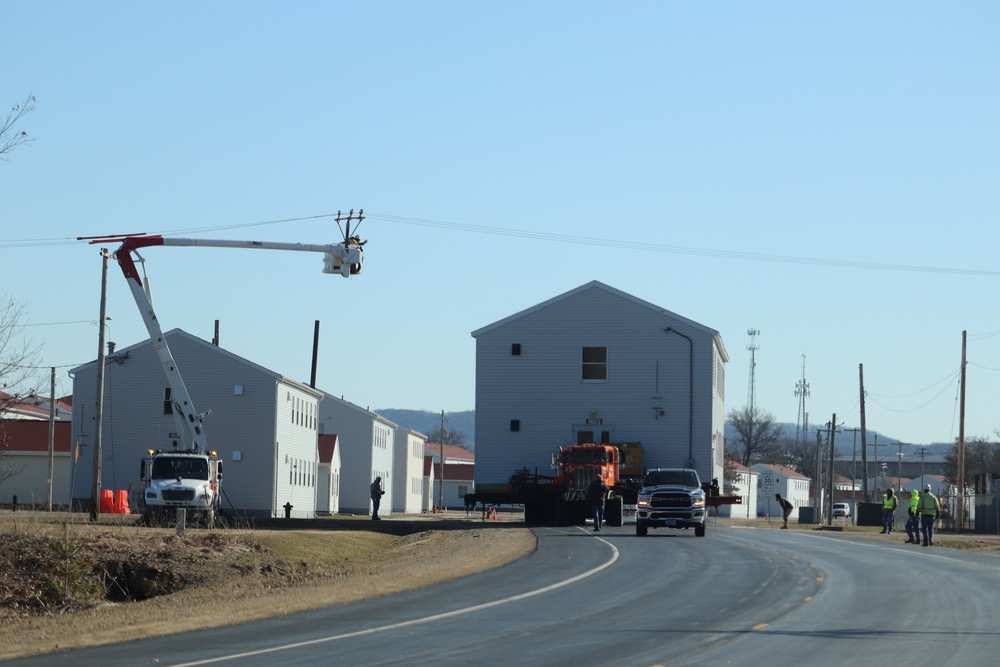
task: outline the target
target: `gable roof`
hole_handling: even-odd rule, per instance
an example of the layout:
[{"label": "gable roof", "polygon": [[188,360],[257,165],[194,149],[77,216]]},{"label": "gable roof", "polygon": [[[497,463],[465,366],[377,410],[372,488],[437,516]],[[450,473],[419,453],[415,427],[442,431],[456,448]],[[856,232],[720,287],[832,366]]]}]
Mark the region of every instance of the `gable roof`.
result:
[{"label": "gable roof", "polygon": [[[322,398],[323,392],[308,385],[273,371],[191,334],[179,328],[176,328],[164,333],[164,338],[169,345],[171,338],[182,337],[216,354],[221,355],[271,377],[278,381],[291,384],[304,391],[313,395],[317,398]],[[130,346],[118,349],[112,354],[107,356],[107,360],[127,358],[130,352],[152,345],[151,341],[147,339]],[[69,374],[74,375],[82,370],[97,365],[96,359],[72,369]]]},{"label": "gable roof", "polygon": [[766,470],[771,470],[777,473],[783,474],[787,478],[808,480],[812,479],[790,468],[775,464],[763,464],[761,463],[752,465],[751,469],[758,472],[763,469]]},{"label": "gable roof", "polygon": [[719,332],[706,326],[607,285],[596,279],[572,290],[547,300],[472,332],[472,337],[477,338],[507,324],[544,309],[554,304],[593,289],[598,289],[677,321],[714,338],[719,351],[724,361],[728,362],[729,358],[722,343]]},{"label": "gable roof", "polygon": [[427,442],[424,444],[425,452],[435,458],[440,456],[442,446],[444,451],[445,463],[447,467],[449,459],[474,462],[475,456],[473,452],[464,448],[453,445],[442,445],[438,443]]},{"label": "gable roof", "polygon": [[321,392],[325,401],[331,401],[339,404],[353,411],[366,416],[371,419],[394,428],[400,428],[397,424],[374,412],[368,408],[364,408],[343,398],[343,396],[339,397],[333,395],[328,392]]},{"label": "gable roof", "polygon": [[332,463],[333,458],[333,454],[336,449],[338,434],[321,434],[317,436],[319,463]]},{"label": "gable roof", "polygon": [[33,395],[23,398],[0,391],[0,416],[5,420],[34,420],[49,421],[51,408],[54,404],[56,421],[68,420],[72,410],[71,404],[67,404],[63,399],[57,399],[53,402],[46,397],[41,397]]}]

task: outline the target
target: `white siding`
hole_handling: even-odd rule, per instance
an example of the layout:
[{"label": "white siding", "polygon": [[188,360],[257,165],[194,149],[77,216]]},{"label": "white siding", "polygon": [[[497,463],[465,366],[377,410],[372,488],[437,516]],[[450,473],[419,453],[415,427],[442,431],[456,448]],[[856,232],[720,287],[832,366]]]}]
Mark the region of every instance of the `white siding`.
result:
[{"label": "white siding", "polygon": [[[286,452],[300,459],[316,460],[315,426],[287,425],[289,417],[277,414],[286,394],[278,390],[290,387],[313,403],[313,415],[320,394],[177,329],[165,335],[196,409],[207,414],[204,423],[208,444],[224,460],[223,507],[256,516],[272,516],[278,506],[289,499],[285,496],[277,503],[276,461]],[[121,350],[106,364],[102,459],[102,488],[141,488],[138,474],[140,461],[147,449],[172,449],[179,430],[172,416],[163,414],[166,380],[154,350],[148,341]],[[81,444],[81,454],[71,477],[74,498],[90,501],[96,392],[96,362],[74,369],[73,438]],[[302,512],[313,511],[313,502],[296,496],[293,505]],[[279,434],[288,441],[276,452]]]},{"label": "white siding", "polygon": [[426,436],[403,428],[397,428],[395,434],[392,491],[392,511],[402,513],[418,513],[422,512],[423,490],[423,469],[424,447]]},{"label": "white siding", "polygon": [[317,430],[318,425],[317,402],[315,398],[299,388],[284,383],[279,385],[275,413],[277,417],[275,445],[277,472],[274,488],[275,510],[277,516],[285,516],[284,506],[289,503],[292,507],[290,516],[294,518],[310,518],[315,515],[318,471]]},{"label": "white siding", "polygon": [[381,476],[386,494],[382,497],[380,515],[390,514],[394,506],[393,495],[393,453],[396,425],[363,408],[327,394],[320,404],[320,434],[337,434],[342,464],[342,474],[340,482],[340,512],[365,515],[371,513],[371,504],[369,488],[376,476]]},{"label": "white siding", "polygon": [[[604,430],[612,441],[642,441],[646,467],[694,465],[705,480],[721,476],[721,459],[714,449],[713,438],[721,449],[721,400],[715,395],[717,354],[725,355],[715,331],[595,282],[473,333],[477,340],[476,367],[476,482],[504,483],[514,470],[526,466],[547,474],[550,469],[550,454],[560,446],[575,443],[578,430],[594,430],[596,440]],[[600,346],[608,348],[608,376],[606,382],[581,381],[583,346]],[[511,420],[519,420],[520,431],[511,431]],[[520,344],[520,355],[512,355],[512,344]],[[601,420],[590,427],[587,420]]]}]

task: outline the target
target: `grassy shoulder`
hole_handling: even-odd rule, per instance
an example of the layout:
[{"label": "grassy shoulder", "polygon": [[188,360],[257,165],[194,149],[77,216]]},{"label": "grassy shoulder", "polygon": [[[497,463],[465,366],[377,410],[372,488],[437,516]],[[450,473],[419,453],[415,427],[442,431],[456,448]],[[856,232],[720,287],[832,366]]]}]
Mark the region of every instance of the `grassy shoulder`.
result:
[{"label": "grassy shoulder", "polygon": [[0,659],[69,649],[233,624],[381,596],[426,586],[507,564],[535,550],[535,537],[523,524],[440,518],[434,521],[397,519],[384,521],[328,520],[265,522],[252,529],[175,531],[109,523],[93,525],[73,517],[58,522],[44,517],[11,519],[11,515],[0,516]]},{"label": "grassy shoulder", "polygon": [[[887,543],[905,543],[907,539],[905,528],[902,527],[888,534],[881,534],[881,526],[856,526],[845,520],[838,519],[828,524],[801,524],[793,520],[787,526],[791,530],[841,533]],[[952,531],[936,531],[934,538],[934,547],[961,550],[973,550],[1000,551],[1000,535],[965,533],[959,534]],[[759,529],[780,529],[781,519],[714,519],[710,522],[722,526],[744,527]]]}]

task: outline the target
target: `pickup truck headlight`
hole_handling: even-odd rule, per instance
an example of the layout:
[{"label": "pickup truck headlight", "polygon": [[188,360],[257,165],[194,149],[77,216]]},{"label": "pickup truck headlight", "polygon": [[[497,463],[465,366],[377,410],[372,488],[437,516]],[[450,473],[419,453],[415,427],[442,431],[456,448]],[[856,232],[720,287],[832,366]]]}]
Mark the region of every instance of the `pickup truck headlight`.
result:
[{"label": "pickup truck headlight", "polygon": [[637,506],[641,507],[645,507],[649,506],[650,500],[650,495],[639,495],[637,501]]},{"label": "pickup truck headlight", "polygon": [[705,497],[703,493],[699,493],[701,494],[695,495],[692,499],[692,505],[696,507],[705,507]]}]

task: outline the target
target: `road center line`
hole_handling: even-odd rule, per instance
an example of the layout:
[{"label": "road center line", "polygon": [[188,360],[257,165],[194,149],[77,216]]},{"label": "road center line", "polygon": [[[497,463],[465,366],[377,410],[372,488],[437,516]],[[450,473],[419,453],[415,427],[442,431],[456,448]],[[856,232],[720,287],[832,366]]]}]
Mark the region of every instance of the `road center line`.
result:
[{"label": "road center line", "polygon": [[175,667],[192,667],[223,662],[315,645],[428,623],[474,612],[484,610],[519,601],[554,591],[597,574],[615,563],[619,557],[619,551],[614,545],[601,537],[594,535],[594,538],[608,546],[612,552],[610,558],[602,564],[592,569],[559,582],[540,588],[513,596],[452,611],[368,629],[301,642],[286,644],[259,650],[227,655],[196,661],[177,664]]}]

